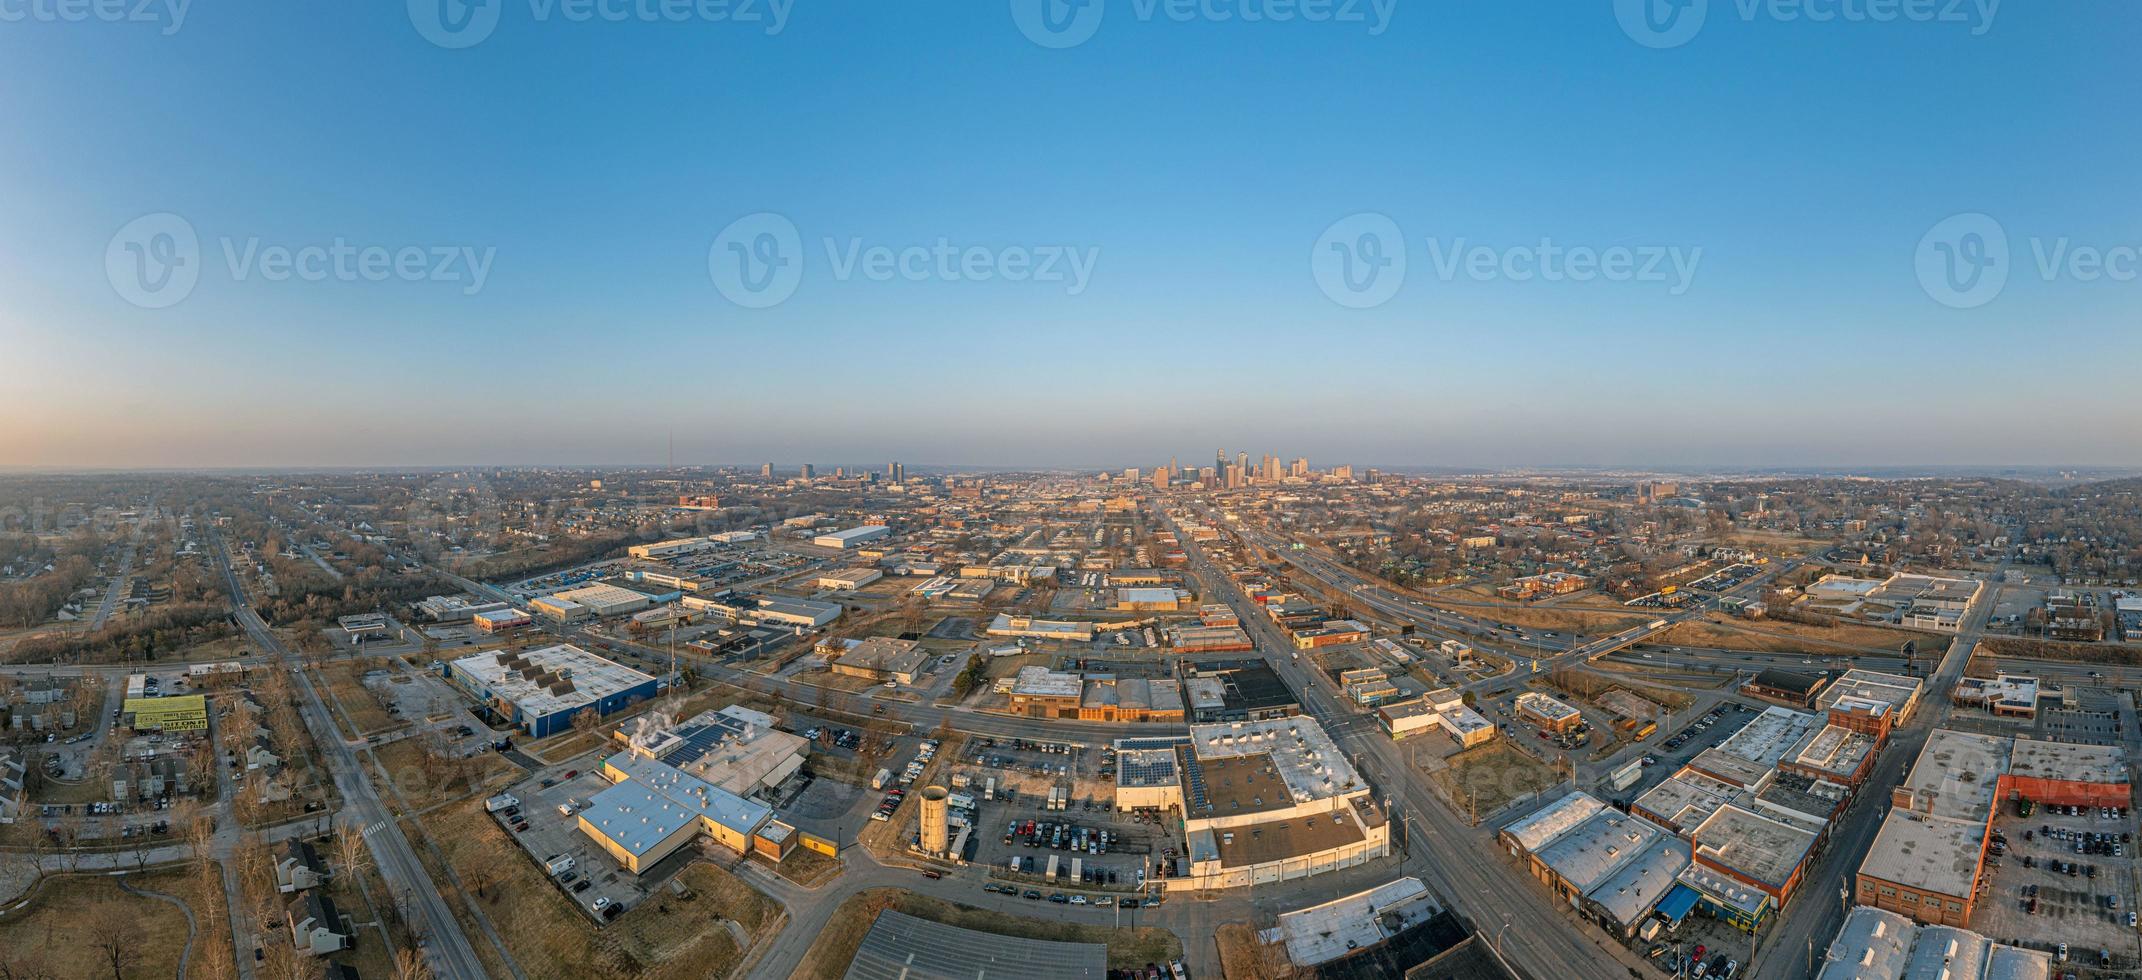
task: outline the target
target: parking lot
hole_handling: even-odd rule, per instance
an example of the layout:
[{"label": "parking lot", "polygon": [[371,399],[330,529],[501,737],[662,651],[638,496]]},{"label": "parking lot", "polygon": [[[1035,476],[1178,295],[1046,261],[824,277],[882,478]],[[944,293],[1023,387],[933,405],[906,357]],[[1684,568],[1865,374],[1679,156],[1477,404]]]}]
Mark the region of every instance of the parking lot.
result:
[{"label": "parking lot", "polygon": [[524,853],[511,858],[532,861],[540,868],[559,857],[571,858],[571,869],[549,876],[584,912],[598,919],[597,904],[632,907],[698,851],[685,847],[643,876],[632,875],[577,829],[577,811],[588,799],[610,785],[595,773],[567,769],[550,775],[532,776],[507,790],[519,804],[491,814],[521,846]]},{"label": "parking lot", "polygon": [[2070,963],[2079,967],[2100,966],[2100,951],[2107,953],[2114,968],[2128,969],[2142,961],[2142,935],[2133,924],[2138,885],[2134,835],[2136,822],[2132,811],[2115,812],[2089,807],[2071,815],[2058,806],[2035,806],[2029,816],[2021,816],[2017,804],[2003,802],[1995,830],[2006,847],[1996,844],[1989,859],[1990,873],[1971,925],[1976,930],[2002,941],[2055,951],[2062,942],[2070,947]]}]

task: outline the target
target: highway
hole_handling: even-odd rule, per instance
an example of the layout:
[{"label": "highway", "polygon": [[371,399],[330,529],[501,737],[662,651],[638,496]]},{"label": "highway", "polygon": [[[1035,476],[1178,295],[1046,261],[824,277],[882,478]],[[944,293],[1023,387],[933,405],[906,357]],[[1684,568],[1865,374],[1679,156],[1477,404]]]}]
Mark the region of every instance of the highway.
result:
[{"label": "highway", "polygon": [[[394,818],[380,800],[361,761],[339,733],[312,682],[302,670],[292,670],[297,689],[302,693],[301,715],[324,759],[345,805],[341,821],[365,828],[364,835],[389,892],[409,896],[408,909],[418,940],[436,977],[475,980],[488,976],[481,961]],[[241,583],[232,568],[220,535],[213,537],[213,554],[233,600],[237,622],[277,669],[297,661],[253,609]]]}]

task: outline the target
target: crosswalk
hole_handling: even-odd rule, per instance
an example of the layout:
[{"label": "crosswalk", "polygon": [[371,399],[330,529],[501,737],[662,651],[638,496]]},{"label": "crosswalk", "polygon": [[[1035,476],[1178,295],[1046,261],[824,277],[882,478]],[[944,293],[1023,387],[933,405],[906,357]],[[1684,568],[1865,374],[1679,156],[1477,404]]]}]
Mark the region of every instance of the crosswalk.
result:
[{"label": "crosswalk", "polygon": [[362,836],[368,839],[372,837],[386,828],[386,823],[383,819],[367,825],[362,832]]}]

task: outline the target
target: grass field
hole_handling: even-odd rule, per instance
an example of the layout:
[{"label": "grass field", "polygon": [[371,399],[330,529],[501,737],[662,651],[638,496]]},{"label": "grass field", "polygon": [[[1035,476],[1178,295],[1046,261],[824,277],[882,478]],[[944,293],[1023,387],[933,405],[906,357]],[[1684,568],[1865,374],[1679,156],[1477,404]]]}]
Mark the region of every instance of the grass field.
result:
[{"label": "grass field", "polygon": [[895,889],[874,889],[857,893],[844,901],[790,980],[840,980],[880,911],[888,909],[966,929],[1028,939],[1103,944],[1107,946],[1109,968],[1122,969],[1151,962],[1165,962],[1182,956],[1183,942],[1170,931],[1152,927],[1129,929],[1031,918],[975,908]]},{"label": "grass field", "polygon": [[[1451,603],[1444,606],[1446,610],[1488,621],[1529,629],[1572,633],[1589,636],[1610,634],[1646,622],[1651,618],[1640,612],[1628,612],[1625,607],[1601,608],[1570,606],[1473,605]],[[1438,605],[1432,592],[1423,600],[1430,606]]]},{"label": "grass field", "polygon": [[[678,875],[692,893],[688,899],[663,889],[602,930],[570,902],[477,805],[473,802],[440,811],[427,819],[426,827],[465,885],[480,892],[472,897],[497,930],[524,974],[538,978],[622,977],[670,980],[729,976],[747,952],[718,920],[734,920],[754,942],[776,926],[782,914],[778,904],[721,868],[702,862],[691,865]],[[475,943],[495,976],[504,974],[487,942]],[[453,902],[458,917],[475,929],[458,899]]]},{"label": "grass field", "polygon": [[837,876],[844,868],[838,859],[798,846],[777,867],[778,872],[784,877],[806,887],[811,887]]},{"label": "grass field", "polygon": [[[112,877],[96,876],[47,879],[25,909],[0,918],[0,959],[14,976],[112,977],[112,963],[97,944],[118,929],[133,951],[119,973],[124,980],[175,977],[180,953],[186,947],[189,930],[185,914],[171,903],[125,893]],[[128,876],[134,887],[181,897],[190,894],[180,872]]]},{"label": "grass field", "polygon": [[1461,812],[1491,813],[1512,801],[1554,785],[1560,778],[1551,768],[1499,738],[1447,758],[1448,768],[1433,773],[1434,780]]}]

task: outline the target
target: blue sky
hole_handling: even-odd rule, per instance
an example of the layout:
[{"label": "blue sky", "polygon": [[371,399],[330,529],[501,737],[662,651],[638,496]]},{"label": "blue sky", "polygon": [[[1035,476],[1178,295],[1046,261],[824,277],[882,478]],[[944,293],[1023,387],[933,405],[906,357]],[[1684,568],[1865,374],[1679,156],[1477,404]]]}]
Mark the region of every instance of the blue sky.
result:
[{"label": "blue sky", "polygon": [[[1109,0],[1090,40],[1058,51],[1023,36],[1005,0],[930,4],[796,3],[779,33],[734,20],[624,21],[574,22],[548,0],[498,0],[496,30],[465,50],[434,46],[402,3],[189,6],[182,24],[60,21],[47,0],[0,0],[0,258],[2,466],[356,465],[660,461],[673,428],[680,460],[1127,465],[1238,448],[1380,465],[2142,463],[2142,400],[2133,395],[2142,282],[2037,272],[2031,246],[2142,247],[2132,71],[2142,12],[2122,4],[2000,4],[1990,24],[1784,20],[1778,8],[1715,0],[1693,41],[1655,50],[1621,30],[1612,3],[1400,5],[1385,25],[1168,18],[1133,0]],[[1507,254],[1547,241],[1562,248],[1702,251],[1687,282],[1511,280],[1440,272],[1430,255],[1464,244]],[[269,281],[225,253],[336,242],[490,256],[485,281]],[[1011,249],[1092,256],[1087,283],[874,279],[840,272],[828,253],[942,241],[1001,262]],[[1914,252],[1938,222],[1965,212],[1991,215],[2012,246],[2007,287],[1966,310],[1937,303],[1915,274]],[[1405,283],[1381,306],[1349,309],[1321,290],[1310,259],[1327,227],[1362,212],[1390,218],[1409,256]],[[759,310],[734,302],[710,276],[709,252],[732,221],[767,211],[796,228],[802,277],[786,300]],[[165,309],[130,304],[106,262],[130,221],[176,214],[199,239],[198,285]],[[1270,10],[1275,0],[1212,0],[1208,11]]]}]

